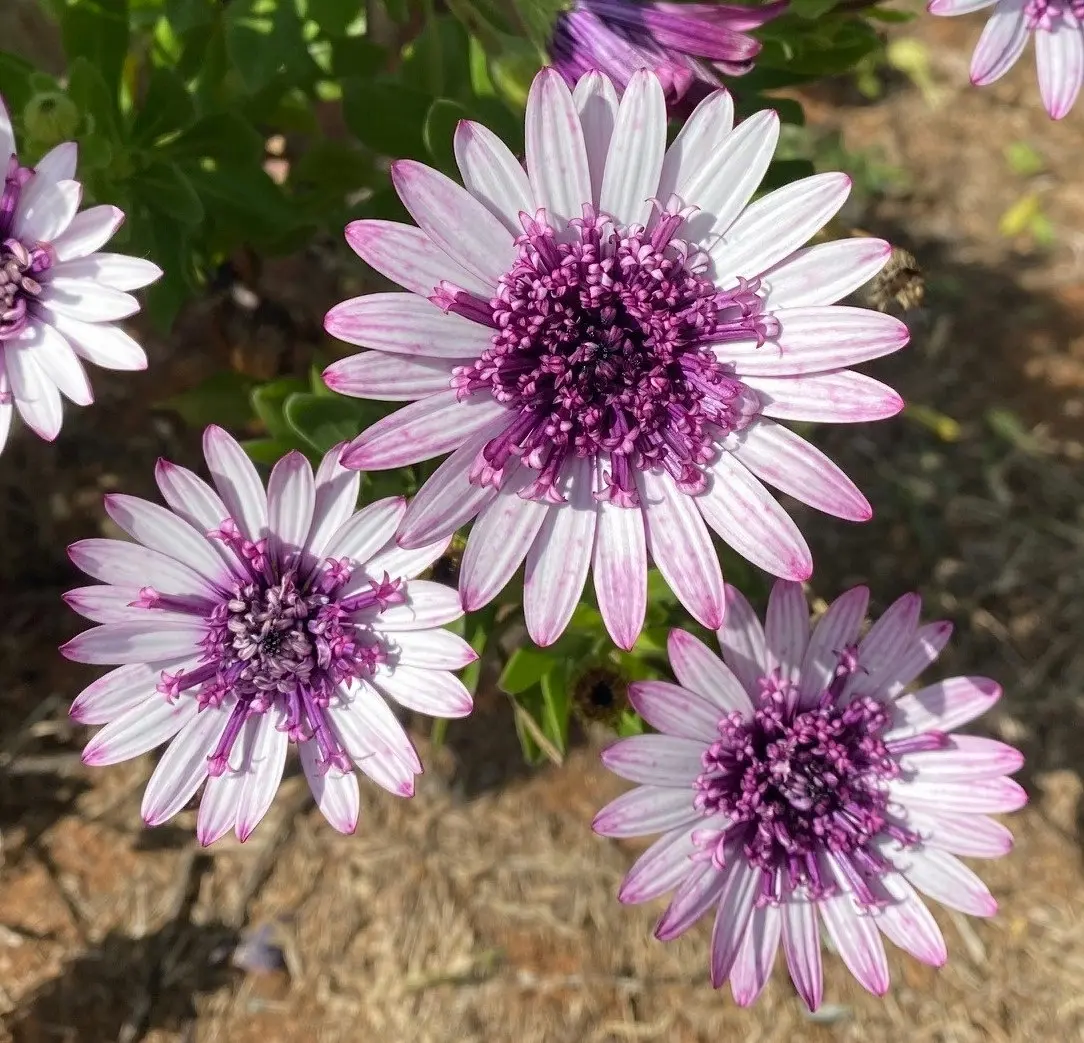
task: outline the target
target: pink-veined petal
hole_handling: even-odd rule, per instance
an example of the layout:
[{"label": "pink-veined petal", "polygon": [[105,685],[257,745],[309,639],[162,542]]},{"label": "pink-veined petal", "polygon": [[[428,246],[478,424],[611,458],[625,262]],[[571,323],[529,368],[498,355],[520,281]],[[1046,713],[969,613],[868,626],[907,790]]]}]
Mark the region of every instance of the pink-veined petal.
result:
[{"label": "pink-veined petal", "polygon": [[601,835],[614,838],[642,836],[676,829],[702,820],[702,815],[693,805],[692,792],[679,789],[650,786],[639,786],[613,800],[596,815],[591,828]]},{"label": "pink-veined petal", "polygon": [[709,701],[723,714],[735,711],[751,716],[753,712],[753,705],[745,689],[727,665],[699,639],[683,630],[673,629],[669,634],[667,647],[670,664],[681,686]]},{"label": "pink-veined petal", "polygon": [[808,422],[855,423],[889,419],[903,410],[903,400],[892,388],[864,374],[849,369],[797,377],[771,377],[749,376],[742,381],[758,393],[764,417]]},{"label": "pink-veined petal", "polygon": [[700,696],[678,685],[663,681],[636,681],[629,686],[629,700],[640,715],[653,727],[667,735],[710,743],[717,738],[719,720],[722,715],[719,708]]},{"label": "pink-veined petal", "polygon": [[356,774],[352,771],[343,772],[333,768],[325,770],[319,758],[319,751],[314,741],[301,743],[299,747],[299,757],[307,780],[317,806],[328,823],[340,833],[349,834],[355,832],[360,814],[360,792]]},{"label": "pink-veined petal", "polygon": [[520,212],[533,213],[533,203],[530,183],[522,167],[513,154],[499,137],[482,124],[463,119],[457,126],[454,139],[455,157],[466,188],[479,201],[515,236],[523,233],[519,217]]},{"label": "pink-veined petal", "polygon": [[211,476],[217,490],[231,517],[245,537],[254,542],[264,537],[268,526],[267,498],[263,484],[252,461],[233,437],[216,424],[206,427],[203,438],[203,450]]},{"label": "pink-veined petal", "polygon": [[726,612],[722,626],[717,633],[723,660],[739,681],[747,693],[754,696],[759,694],[759,679],[767,674],[771,667],[764,631],[759,618],[741,592],[731,585],[726,585]]},{"label": "pink-veined petal", "polygon": [[767,310],[807,308],[835,304],[862,286],[880,272],[891,254],[892,246],[883,240],[870,237],[862,237],[832,241],[800,249],[764,274],[762,284]]},{"label": "pink-veined petal", "polygon": [[647,70],[636,70],[621,98],[600,191],[600,209],[623,225],[646,224],[651,212],[650,200],[656,196],[666,143],[666,104],[661,83],[655,74]]},{"label": "pink-veined petal", "polygon": [[596,70],[590,70],[578,79],[573,94],[573,101],[579,114],[584,138],[591,184],[591,203],[598,205],[606,162],[617,118],[619,99],[613,85],[609,79]]}]

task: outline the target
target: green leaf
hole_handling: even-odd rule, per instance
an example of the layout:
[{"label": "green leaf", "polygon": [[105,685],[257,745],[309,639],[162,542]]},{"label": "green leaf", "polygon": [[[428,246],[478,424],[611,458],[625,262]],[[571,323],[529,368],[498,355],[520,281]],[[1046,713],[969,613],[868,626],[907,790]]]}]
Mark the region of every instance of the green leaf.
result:
[{"label": "green leaf", "polygon": [[364,411],[357,404],[340,397],[333,398],[306,393],[295,393],[285,401],[284,416],[291,429],[305,442],[323,454],[340,442],[350,440],[358,435],[364,425]]},{"label": "green leaf", "polygon": [[306,66],[310,60],[303,36],[302,27],[295,5],[287,0],[241,0],[231,0],[224,17],[225,43],[230,62],[240,76],[248,93],[254,94],[266,87],[276,76],[297,66]]},{"label": "green leaf", "polygon": [[331,55],[331,73],[337,79],[346,79],[351,77],[370,79],[377,75],[386,66],[388,58],[387,51],[366,37],[358,36],[350,36],[332,40]]},{"label": "green leaf", "polygon": [[469,40],[466,31],[459,21],[449,15],[439,15],[430,19],[406,49],[400,72],[403,82],[435,97],[459,97],[470,89],[470,71]]},{"label": "green leaf", "polygon": [[298,215],[281,190],[260,166],[222,165],[210,168],[203,166],[191,168],[188,173],[192,183],[209,212],[213,211],[218,217],[235,223],[254,241],[271,241],[283,235],[295,226]]},{"label": "green leaf", "polygon": [[267,466],[274,466],[281,458],[298,447],[292,442],[284,442],[274,438],[250,439],[241,443],[242,447],[253,462]]},{"label": "green leaf", "polygon": [[454,150],[454,136],[458,122],[471,116],[459,102],[445,98],[435,100],[428,112],[423,129],[423,141],[436,166],[446,172],[454,174],[457,168]]},{"label": "green leaf", "polygon": [[357,0],[307,0],[307,16],[318,25],[326,37],[342,36],[350,25],[357,19],[359,7]]},{"label": "green leaf", "polygon": [[166,399],[162,405],[177,412],[189,425],[198,428],[214,423],[241,430],[251,421],[251,409],[249,397],[251,380],[231,370],[215,374],[196,387]]},{"label": "green leaf", "polygon": [[174,164],[155,162],[134,174],[131,182],[133,192],[151,210],[186,225],[197,225],[203,220],[204,208],[199,195],[188,177]]},{"label": "green leaf", "polygon": [[131,128],[132,141],[148,144],[153,143],[157,138],[185,127],[193,119],[194,111],[192,100],[183,80],[175,72],[165,67],[157,66],[152,68],[146,93],[136,109]]},{"label": "green leaf", "polygon": [[290,184],[300,201],[314,214],[337,213],[345,204],[347,196],[372,184],[376,177],[371,158],[353,142],[325,139],[314,142],[290,168]]},{"label": "green leaf", "polygon": [[175,33],[182,34],[194,29],[212,24],[215,18],[215,11],[210,0],[166,0],[165,7],[166,18]]},{"label": "green leaf", "polygon": [[423,136],[423,128],[433,99],[427,94],[386,78],[367,80],[354,77],[343,82],[344,117],[348,126],[361,142],[374,152],[393,158],[426,159],[428,154]]},{"label": "green leaf", "polygon": [[262,135],[239,114],[228,112],[217,112],[203,116],[163,147],[171,158],[181,161],[209,158],[221,163],[231,164],[258,163],[263,156],[264,144]]},{"label": "green leaf", "polygon": [[4,51],[0,51],[0,96],[4,97],[12,113],[21,112],[29,103],[35,92],[30,80],[34,70],[32,65],[17,55]]},{"label": "green leaf", "polygon": [[110,96],[116,98],[119,88],[124,61],[128,50],[129,32],[129,9],[127,0],[79,0],[61,8],[60,21],[64,49],[70,64],[77,59],[84,59],[97,70]]},{"label": "green leaf", "polygon": [[570,711],[571,705],[566,668],[561,665],[544,676],[541,681],[541,688],[543,699],[542,727],[547,736],[562,754],[567,750]]},{"label": "green leaf", "polygon": [[115,143],[120,142],[119,110],[115,89],[110,89],[100,70],[85,57],[78,57],[69,67],[68,96],[91,121],[93,131]]},{"label": "green leaf", "polygon": [[619,737],[623,738],[635,735],[645,734],[645,725],[641,718],[632,710],[625,710],[621,714],[616,724],[615,729]]},{"label": "green leaf", "polygon": [[294,378],[283,378],[259,386],[253,389],[251,396],[252,407],[255,413],[263,423],[271,437],[289,443],[292,449],[296,444],[296,433],[284,416],[285,403],[292,394],[305,392],[307,386],[304,381]]},{"label": "green leaf", "polygon": [[811,21],[818,19],[833,9],[839,0],[791,0],[788,10],[799,18]]},{"label": "green leaf", "polygon": [[554,26],[560,13],[572,6],[570,0],[514,0],[515,7],[528,37],[540,51],[545,52],[552,36]]},{"label": "green leaf", "polygon": [[513,651],[506,663],[497,683],[499,689],[509,695],[518,695],[539,684],[544,676],[552,670],[555,664],[555,658],[552,652],[532,647],[520,647]]}]

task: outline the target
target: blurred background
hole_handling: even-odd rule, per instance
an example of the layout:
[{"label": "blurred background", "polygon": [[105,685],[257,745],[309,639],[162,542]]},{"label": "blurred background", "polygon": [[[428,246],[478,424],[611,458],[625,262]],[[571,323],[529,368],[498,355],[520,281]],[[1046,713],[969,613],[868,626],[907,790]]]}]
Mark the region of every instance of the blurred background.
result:
[{"label": "blurred background", "polygon": [[[191,811],[150,832],[138,814],[151,757],[91,772],[78,759],[88,734],[65,715],[72,697],[100,671],[64,661],[55,649],[81,626],[58,597],[78,582],[63,550],[74,539],[111,533],[100,500],[111,489],[155,498],[152,469],[159,455],[199,468],[198,430],[211,417],[259,437],[248,416],[230,416],[238,382],[305,376],[314,358],[335,352],[321,330],[325,309],[359,290],[357,261],[334,235],[273,258],[240,249],[164,332],[146,322],[139,332],[152,362],[146,374],[95,373],[96,407],[70,412],[54,447],[17,430],[0,463],[0,1039],[22,1043],[343,1041],[377,1038],[395,1043],[620,1043],[624,1041],[1037,1041],[1084,1038],[1084,878],[1080,851],[1084,686],[1084,111],[1054,125],[1041,110],[1030,53],[1005,80],[979,91],[968,86],[967,65],[983,19],[921,19],[889,28],[888,59],[851,76],[788,92],[805,106],[806,126],[786,129],[795,154],[853,173],[857,187],[836,228],[880,234],[910,251],[924,275],[906,270],[881,296],[912,328],[910,348],[865,370],[899,388],[910,408],[893,422],[819,431],[817,442],[857,480],[877,510],[872,523],[853,527],[792,506],[815,553],[814,594],[827,599],[857,581],[871,584],[876,612],[908,589],[923,593],[926,618],[951,618],[958,630],[935,675],[970,673],[996,677],[1007,694],[980,727],[1024,749],[1031,806],[1013,818],[1016,853],[981,869],[1002,910],[988,923],[936,909],[952,954],[940,973],[892,953],[893,988],[884,1000],[866,996],[833,956],[826,959],[825,1007],[811,1018],[781,968],[754,1010],[742,1011],[707,983],[708,923],[666,946],[650,935],[661,904],[622,909],[614,893],[638,846],[599,840],[588,827],[595,810],[623,787],[596,762],[605,729],[579,727],[561,764],[524,767],[510,702],[483,679],[475,716],[452,724],[439,751],[416,732],[426,769],[413,802],[362,785],[363,813],[356,837],[338,837],[313,809],[303,777],[289,773],[270,814],[249,842],[197,847]],[[3,0],[0,35],[5,48],[59,72],[61,45],[32,2]],[[289,177],[289,149],[269,140],[264,168],[273,181]],[[330,139],[342,130],[332,102],[318,112]]]}]

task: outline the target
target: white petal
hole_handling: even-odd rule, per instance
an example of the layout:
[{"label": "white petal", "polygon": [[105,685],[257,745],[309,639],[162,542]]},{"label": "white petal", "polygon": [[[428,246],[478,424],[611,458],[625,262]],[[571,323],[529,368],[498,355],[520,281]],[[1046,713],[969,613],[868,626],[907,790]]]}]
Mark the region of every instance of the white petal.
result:
[{"label": "white petal", "polygon": [[764,630],[758,617],[742,593],[730,584],[726,585],[726,611],[723,623],[717,634],[723,659],[750,696],[759,696],[759,679],[767,675],[773,665],[769,655]]},{"label": "white petal", "polygon": [[472,697],[461,681],[448,672],[416,668],[405,665],[399,665],[391,669],[381,668],[373,680],[374,687],[407,708],[435,717],[446,718],[457,718],[467,716],[473,707]]},{"label": "white petal", "polygon": [[101,248],[113,236],[124,220],[124,212],[112,205],[101,205],[90,208],[75,215],[66,229],[51,242],[52,247],[58,263],[86,256]]},{"label": "white petal", "polygon": [[357,503],[360,486],[360,474],[343,466],[340,458],[343,445],[336,445],[322,459],[315,477],[315,499],[312,526],[306,541],[306,550],[312,560],[324,557],[329,539],[353,513]]},{"label": "white petal", "polygon": [[68,180],[56,182],[35,178],[20,197],[13,226],[13,235],[22,240],[49,244],[70,225],[77,212],[82,196],[82,186],[78,181]]},{"label": "white petal", "polygon": [[657,76],[647,70],[637,70],[622,97],[607,159],[600,195],[600,209],[623,225],[646,224],[651,211],[650,199],[656,196],[665,148],[666,130],[666,105],[661,84]]},{"label": "white petal", "polygon": [[42,322],[27,328],[24,343],[33,351],[34,359],[45,375],[58,389],[61,393],[76,405],[85,406],[93,402],[93,394],[87,374],[71,345],[52,325]]},{"label": "white petal", "polygon": [[125,371],[140,371],[147,369],[147,358],[145,352],[135,340],[121,329],[112,325],[86,322],[55,310],[50,317],[50,322],[67,340],[78,356],[102,368]]},{"label": "white petal", "polygon": [[116,253],[94,253],[86,257],[60,262],[51,269],[51,277],[98,282],[117,290],[128,291],[142,289],[159,279],[163,273],[157,265],[144,259]]},{"label": "white petal", "polygon": [[97,282],[58,276],[43,284],[42,292],[39,298],[40,303],[52,313],[87,322],[111,322],[128,317],[139,311],[139,301],[132,295]]},{"label": "white petal", "polygon": [[591,202],[598,205],[606,162],[617,118],[619,102],[616,90],[609,79],[596,70],[591,70],[580,77],[573,92],[573,101],[578,112],[583,131],[591,183]]},{"label": "white petal", "polygon": [[669,633],[667,648],[671,666],[681,686],[703,697],[712,703],[723,713],[737,711],[748,716],[753,715],[753,705],[747,693],[729,667],[699,639],[683,630],[675,629]]},{"label": "white petal", "polygon": [[248,720],[237,740],[242,749],[240,771],[244,779],[238,800],[235,830],[239,841],[245,842],[270,808],[282,778],[289,742],[286,732],[281,729],[282,716],[275,708]]},{"label": "white petal", "polygon": [[879,239],[865,237],[847,239],[820,244],[799,250],[763,275],[762,288],[765,293],[766,310],[773,312],[780,309],[813,307],[835,304],[859,288],[881,271],[891,254],[891,244]]},{"label": "white petal", "polygon": [[33,346],[20,342],[8,342],[4,350],[7,373],[16,407],[25,423],[40,437],[48,441],[54,440],[60,431],[62,420],[62,402],[57,388],[33,358]]},{"label": "white petal", "polygon": [[283,567],[295,557],[305,545],[311,525],[315,500],[315,482],[311,466],[304,455],[295,451],[286,455],[275,464],[268,482],[267,493],[268,525],[272,550]]},{"label": "white petal", "polygon": [[233,519],[244,536],[254,542],[265,536],[268,526],[268,514],[266,493],[255,466],[236,440],[220,427],[211,424],[204,432],[203,449],[211,476],[217,490]]},{"label": "white petal", "polygon": [[390,541],[405,513],[406,502],[404,497],[386,497],[371,503],[349,518],[329,540],[324,556],[331,558],[344,558],[363,564]]},{"label": "white petal", "polygon": [[840,655],[846,647],[855,643],[868,606],[869,592],[865,586],[857,586],[836,598],[815,626],[802,664],[799,691],[804,703],[815,702],[826,689],[839,662]]},{"label": "white petal", "polygon": [[[733,129],[733,100],[726,90],[718,90],[703,99],[684,123],[666,153],[659,181],[659,198],[665,202],[674,192],[687,204],[702,205],[699,198],[705,189],[700,180],[707,165],[714,163],[724,142]],[[690,188],[697,196],[690,195]]]},{"label": "white petal", "polygon": [[178,732],[197,713],[198,705],[196,699],[180,699],[173,705],[161,696],[140,703],[112,720],[94,736],[84,749],[82,759],[85,764],[96,767],[118,763],[130,759],[157,747]]},{"label": "white petal", "polygon": [[[606,500],[597,504],[598,515],[597,530],[592,567],[594,588],[599,608],[610,636],[619,647],[629,651],[638,639],[645,619],[647,599],[647,549],[643,514],[641,510],[619,506]],[[600,460],[599,469],[605,465]]]},{"label": "white petal", "polygon": [[360,814],[360,793],[357,778],[354,772],[342,772],[334,768],[325,771],[319,759],[319,752],[315,742],[309,741],[299,745],[299,757],[316,804],[330,825],[340,833],[350,834],[355,831]]},{"label": "white petal", "polygon": [[522,234],[519,213],[533,213],[532,193],[527,175],[513,154],[499,137],[483,125],[469,120],[462,120],[457,127],[454,140],[455,157],[466,188],[477,199],[514,235]]}]

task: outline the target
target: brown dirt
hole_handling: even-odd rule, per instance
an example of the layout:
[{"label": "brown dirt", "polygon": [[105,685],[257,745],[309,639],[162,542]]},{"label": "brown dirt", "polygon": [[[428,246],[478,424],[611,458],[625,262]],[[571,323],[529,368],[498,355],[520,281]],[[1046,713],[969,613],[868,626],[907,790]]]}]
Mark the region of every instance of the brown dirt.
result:
[{"label": "brown dirt", "polygon": [[[65,719],[66,704],[95,672],[60,660],[53,649],[78,627],[56,598],[75,579],[62,552],[68,541],[107,530],[99,497],[113,487],[150,496],[156,455],[197,463],[194,435],[154,402],[226,364],[294,369],[320,344],[319,314],[340,293],[338,271],[321,252],[267,266],[254,287],[268,307],[254,317],[220,296],[196,306],[167,338],[149,339],[153,365],[147,375],[97,376],[98,406],[71,416],[56,447],[18,436],[0,460],[0,604],[5,622],[0,641],[0,1037],[24,1043],[343,1041],[374,1038],[405,1043],[795,1040],[1037,1041],[1084,1038],[1083,879],[1079,846],[1084,670],[1080,576],[1084,575],[1084,266],[1083,111],[1053,126],[1039,109],[1030,58],[1002,84],[979,92],[966,86],[966,60],[982,19],[921,20],[901,31],[927,43],[939,106],[906,82],[872,105],[836,87],[806,97],[812,124],[843,129],[851,147],[878,150],[905,178],[882,196],[855,203],[846,220],[908,245],[927,270],[927,304],[909,315],[913,347],[874,369],[914,402],[958,423],[946,441],[919,416],[818,437],[864,486],[879,513],[866,527],[801,516],[819,564],[814,590],[825,597],[851,582],[870,581],[879,606],[915,586],[959,628],[944,670],[991,674],[1006,685],[1006,699],[985,727],[1025,747],[1032,806],[1013,820],[1019,843],[1013,857],[982,868],[1002,908],[990,923],[942,915],[953,958],[940,973],[894,958],[892,991],[883,1001],[869,997],[829,958],[825,1010],[807,1017],[781,969],[754,1011],[742,1011],[707,986],[706,929],[666,946],[650,937],[658,907],[621,909],[613,895],[635,849],[593,837],[590,816],[621,785],[599,768],[592,745],[575,751],[563,767],[528,773],[517,766],[511,717],[498,699],[474,719],[456,724],[411,803],[366,788],[358,836],[338,838],[311,808],[299,776],[288,779],[268,819],[244,847],[226,840],[205,853],[194,846],[191,811],[155,832],[142,829],[137,808],[152,759],[89,772],[77,760],[84,733]],[[1057,233],[1050,248],[998,235],[999,217],[1027,191],[1037,191]],[[258,975],[230,965],[238,935],[264,924],[273,931],[286,968]],[[1013,140],[1031,143],[1046,168],[1028,179],[1013,173],[1000,150]]]}]

